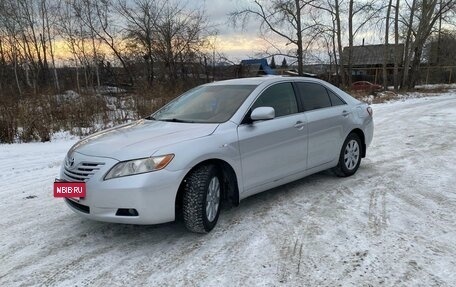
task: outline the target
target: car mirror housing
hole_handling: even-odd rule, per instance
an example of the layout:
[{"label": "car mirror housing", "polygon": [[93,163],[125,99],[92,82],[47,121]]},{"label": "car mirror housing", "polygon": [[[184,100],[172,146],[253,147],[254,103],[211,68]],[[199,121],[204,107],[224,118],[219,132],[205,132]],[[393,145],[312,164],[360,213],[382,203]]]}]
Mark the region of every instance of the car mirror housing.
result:
[{"label": "car mirror housing", "polygon": [[252,112],[250,117],[252,121],[263,120],[269,120],[274,118],[275,116],[275,112],[274,108],[270,107],[256,107]]}]

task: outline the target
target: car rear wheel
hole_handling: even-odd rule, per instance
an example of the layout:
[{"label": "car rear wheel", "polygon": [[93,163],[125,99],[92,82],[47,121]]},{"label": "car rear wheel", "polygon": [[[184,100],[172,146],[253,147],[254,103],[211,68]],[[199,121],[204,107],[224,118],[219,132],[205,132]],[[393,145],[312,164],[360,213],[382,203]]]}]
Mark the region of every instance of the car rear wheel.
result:
[{"label": "car rear wheel", "polygon": [[183,217],[186,228],[193,232],[202,233],[206,233],[212,230],[215,226],[219,216],[221,203],[222,185],[220,174],[216,166],[212,165],[204,165],[197,168],[190,173],[185,180],[183,195]]},{"label": "car rear wheel", "polygon": [[358,135],[352,132],[346,139],[342,147],[340,155],[338,164],[333,170],[337,176],[344,177],[350,176],[356,173],[356,172],[359,167],[361,160],[361,141]]}]

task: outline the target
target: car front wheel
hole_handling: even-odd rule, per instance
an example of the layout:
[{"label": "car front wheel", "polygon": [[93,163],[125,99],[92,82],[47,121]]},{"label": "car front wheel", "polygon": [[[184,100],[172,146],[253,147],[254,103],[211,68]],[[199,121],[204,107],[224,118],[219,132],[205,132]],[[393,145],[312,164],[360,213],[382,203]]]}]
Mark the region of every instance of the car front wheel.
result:
[{"label": "car front wheel", "polygon": [[222,183],[219,171],[214,165],[204,165],[192,170],[185,180],[183,199],[183,217],[186,228],[193,232],[202,233],[206,233],[212,230],[216,225],[220,211],[222,188]]},{"label": "car front wheel", "polygon": [[340,155],[338,164],[333,170],[337,176],[344,177],[350,176],[356,173],[356,172],[359,167],[361,160],[361,141],[358,135],[352,132],[346,139],[342,147]]}]

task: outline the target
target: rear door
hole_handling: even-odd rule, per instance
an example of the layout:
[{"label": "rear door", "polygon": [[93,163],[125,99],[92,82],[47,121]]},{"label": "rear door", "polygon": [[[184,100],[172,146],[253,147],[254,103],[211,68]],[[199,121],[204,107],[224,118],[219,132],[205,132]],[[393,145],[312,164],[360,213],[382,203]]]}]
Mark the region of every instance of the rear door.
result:
[{"label": "rear door", "polygon": [[300,99],[304,109],[308,125],[308,143],[307,166],[308,169],[316,167],[332,161],[338,158],[343,141],[345,125],[348,125],[350,111],[348,110],[348,106],[342,99],[322,85],[317,83],[303,82],[296,82],[298,88]]},{"label": "rear door", "polygon": [[250,110],[251,111],[257,107],[274,107],[276,115],[275,118],[270,120],[241,124],[238,128],[239,145],[241,154],[242,170],[244,182],[244,191],[248,191],[260,186],[306,169],[307,143],[307,127],[305,115],[299,111],[298,103],[293,86],[290,82],[275,84],[267,88],[256,100]]}]

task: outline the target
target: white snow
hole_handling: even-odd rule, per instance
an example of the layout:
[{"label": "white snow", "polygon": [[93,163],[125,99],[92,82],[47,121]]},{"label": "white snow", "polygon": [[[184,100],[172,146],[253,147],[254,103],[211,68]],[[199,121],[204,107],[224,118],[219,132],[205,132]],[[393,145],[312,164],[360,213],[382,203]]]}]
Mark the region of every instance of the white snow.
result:
[{"label": "white snow", "polygon": [[453,84],[434,84],[416,85],[415,88],[418,89],[423,89],[427,90],[439,88],[450,89],[456,89],[456,83],[451,83]]},{"label": "white snow", "polygon": [[103,95],[106,94],[121,94],[126,93],[126,90],[118,87],[112,86],[101,86],[97,88],[96,87],[96,92]]},{"label": "white snow", "polygon": [[357,174],[349,178],[337,178],[327,171],[246,199],[239,207],[223,210],[217,227],[208,236],[188,233],[180,222],[156,226],[137,226],[101,223],[82,219],[67,208],[62,200],[52,197],[52,183],[67,150],[77,140],[62,133],[49,143],[0,145],[0,193],[2,200],[0,207],[0,286],[46,285],[69,286],[122,286],[126,285],[167,286],[385,286],[456,286],[456,92],[439,96],[419,98],[374,105],[375,135],[373,143]]}]

